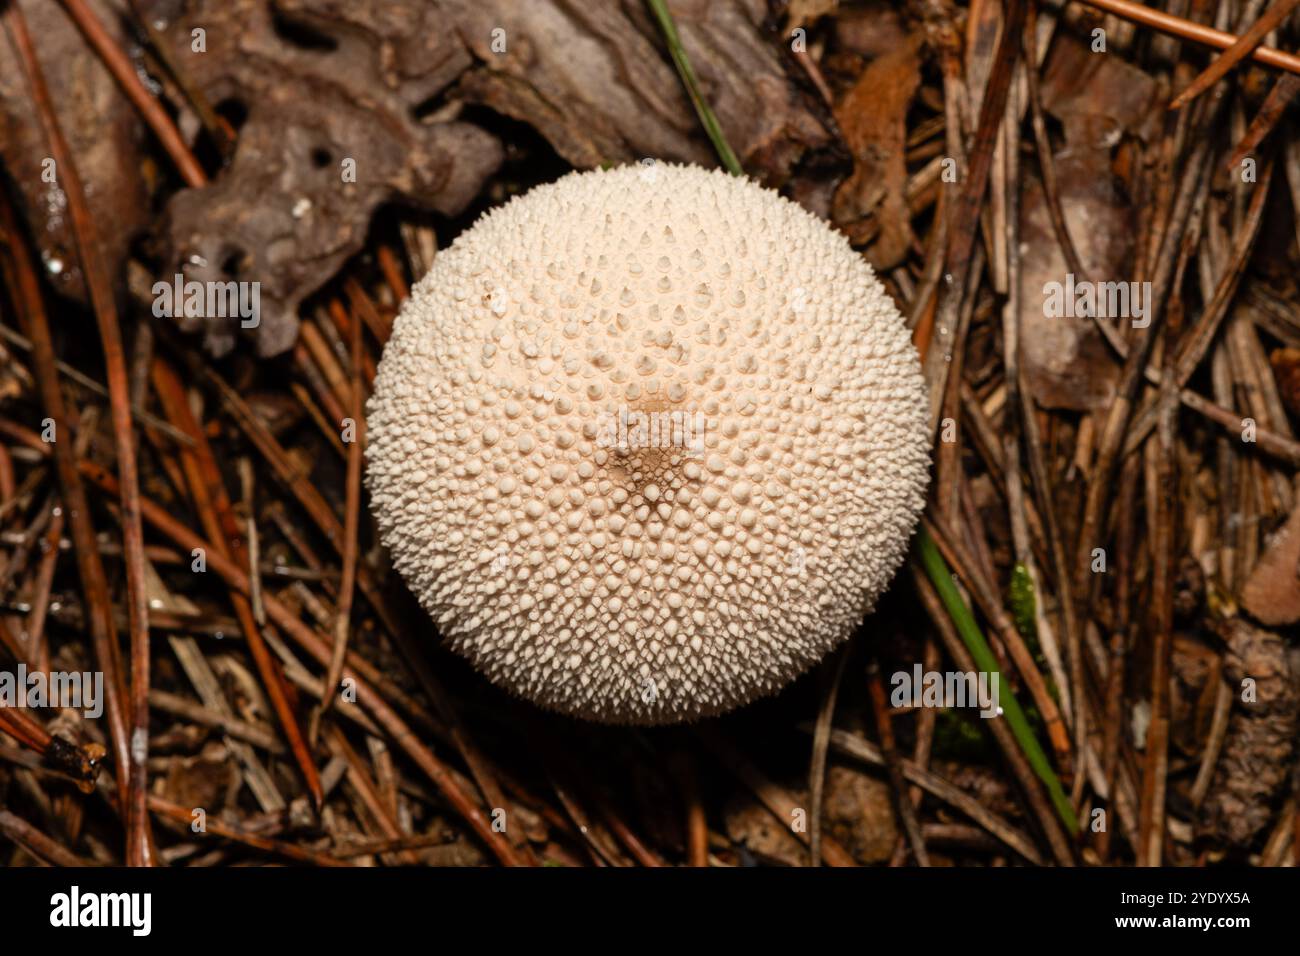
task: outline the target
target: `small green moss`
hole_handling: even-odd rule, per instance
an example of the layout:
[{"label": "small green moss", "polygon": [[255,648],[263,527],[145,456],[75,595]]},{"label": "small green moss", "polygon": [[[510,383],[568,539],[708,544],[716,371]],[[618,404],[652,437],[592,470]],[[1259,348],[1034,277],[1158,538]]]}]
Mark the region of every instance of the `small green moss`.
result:
[{"label": "small green moss", "polygon": [[1015,626],[1036,657],[1039,651],[1036,625],[1036,599],[1033,581],[1028,569],[1023,563],[1017,563],[1012,570],[1009,589],[1009,601]]},{"label": "small green moss", "polygon": [[988,739],[973,722],[950,710],[945,709],[938,712],[935,725],[933,747],[934,754],[939,757],[971,763],[988,763],[993,756]]}]

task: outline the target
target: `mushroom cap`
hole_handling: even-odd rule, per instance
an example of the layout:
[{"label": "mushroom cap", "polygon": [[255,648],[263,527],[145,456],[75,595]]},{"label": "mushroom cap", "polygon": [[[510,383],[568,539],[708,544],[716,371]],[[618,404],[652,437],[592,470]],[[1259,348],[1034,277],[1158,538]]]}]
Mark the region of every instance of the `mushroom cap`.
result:
[{"label": "mushroom cap", "polygon": [[441,254],[401,309],[381,360],[368,410],[368,485],[380,533],[395,566],[451,645],[498,685],[546,707],[606,723],[658,724],[719,713],[780,689],[850,635],[897,570],[923,505],[930,458],[926,395],[918,358],[901,317],[870,268],[841,235],[797,205],[746,179],[688,166],[647,164],[567,175],[490,211]]}]

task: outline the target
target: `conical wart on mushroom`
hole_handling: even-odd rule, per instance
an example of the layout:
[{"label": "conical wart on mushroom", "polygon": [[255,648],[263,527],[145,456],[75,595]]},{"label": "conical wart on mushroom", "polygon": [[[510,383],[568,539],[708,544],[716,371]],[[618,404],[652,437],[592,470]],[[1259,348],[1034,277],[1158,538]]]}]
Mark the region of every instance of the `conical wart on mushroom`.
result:
[{"label": "conical wart on mushroom", "polygon": [[498,685],[548,708],[607,723],[660,724],[723,712],[781,688],[849,637],[901,564],[923,505],[929,465],[927,406],[919,362],[901,317],[870,268],[839,234],[795,204],[749,181],[696,167],[647,164],[565,176],[487,213],[438,258],[401,310],[383,354],[368,411],[368,484],[382,537],[395,566],[452,646]]}]

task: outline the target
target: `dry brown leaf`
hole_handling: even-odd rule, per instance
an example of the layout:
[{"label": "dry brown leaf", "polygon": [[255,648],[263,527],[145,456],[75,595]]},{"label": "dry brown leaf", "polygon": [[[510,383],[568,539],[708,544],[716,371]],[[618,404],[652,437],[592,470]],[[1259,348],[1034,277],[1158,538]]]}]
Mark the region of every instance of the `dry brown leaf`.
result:
[{"label": "dry brown leaf", "polygon": [[854,173],[837,189],[832,205],[832,219],[857,244],[868,242],[865,255],[876,269],[893,268],[907,256],[914,240],[906,196],[907,174],[905,159],[905,118],[920,79],[920,35],[913,35],[899,48],[872,61],[835,109],[836,118],[854,160]]},{"label": "dry brown leaf", "polygon": [[[1091,317],[1047,314],[1045,285],[1066,282],[1069,269],[1054,232],[1042,186],[1036,178],[1027,178],[1022,191],[1020,233],[1021,261],[1019,302],[1021,357],[1027,387],[1040,407],[1089,411],[1108,405],[1114,398],[1120,368]],[[1105,153],[1095,150],[1085,150],[1056,158],[1063,214],[1074,245],[1092,281],[1119,281],[1132,261],[1132,213],[1114,186]]]},{"label": "dry brown leaf", "polygon": [[1270,626],[1292,624],[1300,620],[1300,507],[1296,507],[1285,523],[1270,539],[1260,559],[1251,572],[1242,589],[1241,596],[1242,605],[1257,621]]},{"label": "dry brown leaf", "polygon": [[[1125,133],[1141,134],[1157,103],[1153,80],[1118,56],[1093,54],[1085,44],[1063,35],[1052,46],[1044,72],[1042,95],[1045,108],[1062,121],[1067,144],[1054,156],[1063,219],[1087,275],[1073,276],[1075,282],[1127,282],[1132,280],[1134,221],[1131,205],[1112,174],[1112,153]],[[1041,407],[1085,411],[1105,407],[1113,400],[1119,373],[1119,364],[1091,317],[1046,315],[1047,283],[1068,284],[1069,269],[1050,218],[1043,190],[1037,178],[1027,178],[1022,191],[1020,309],[1022,356],[1027,386]]]},{"label": "dry brown leaf", "polygon": [[1155,80],[1117,54],[1094,54],[1086,44],[1067,34],[1061,34],[1052,45],[1043,74],[1041,93],[1044,109],[1059,119],[1065,127],[1067,144],[1073,149],[1086,147],[1111,149],[1125,133],[1146,137],[1161,113]]},{"label": "dry brown leaf", "polygon": [[[434,8],[367,0],[342,5],[316,0],[282,0],[273,11],[261,0],[203,0],[191,4],[165,30],[178,66],[213,105],[235,100],[247,111],[231,163],[205,188],[180,190],[169,200],[161,228],[162,277],[169,281],[176,271],[197,282],[258,282],[261,315],[252,332],[260,355],[276,355],[292,347],[297,338],[299,304],[365,244],[373,211],[383,203],[396,200],[451,216],[465,210],[503,159],[500,143],[477,126],[449,118],[421,120],[422,106],[447,88],[470,64],[470,57]],[[241,325],[238,318],[181,319],[182,328],[204,331],[208,349],[218,355],[232,348]],[[194,53],[192,30],[203,28],[207,52]],[[163,19],[163,0],[151,0],[144,15]]]}]

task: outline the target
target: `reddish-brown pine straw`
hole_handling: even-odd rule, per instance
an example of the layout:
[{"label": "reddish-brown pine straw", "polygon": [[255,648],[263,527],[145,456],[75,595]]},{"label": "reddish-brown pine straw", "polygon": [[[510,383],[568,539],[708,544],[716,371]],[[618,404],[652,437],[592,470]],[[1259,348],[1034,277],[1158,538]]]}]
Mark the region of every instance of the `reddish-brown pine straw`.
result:
[{"label": "reddish-brown pine straw", "polygon": [[362,373],[362,321],[354,317],[351,332],[351,414],[353,433],[348,454],[347,468],[343,566],[335,619],[333,655],[329,663],[323,696],[316,720],[326,714],[337,694],[346,655],[358,560],[358,536],[360,509],[362,454],[364,443],[364,418]]},{"label": "reddish-brown pine straw", "polygon": [[[384,701],[380,695],[356,673],[345,667],[342,675],[355,681],[357,701],[430,778],[452,805],[470,824],[503,864],[516,865],[520,862],[513,847],[492,829],[491,823],[481,810],[457,785],[445,766],[422,744],[414,733]],[[159,506],[147,500],[141,500],[142,513],[152,526],[175,542],[182,550],[205,549],[209,565],[230,585],[246,595],[250,594],[250,581],[245,571],[213,548],[212,544],[185,527]],[[323,666],[328,666],[332,655],[329,643],[316,634],[273,596],[265,594],[263,599],[268,616],[292,639]],[[90,462],[83,462],[80,469],[87,478],[107,491],[115,491],[117,483],[107,471]]]},{"label": "reddish-brown pine straw", "polygon": [[[382,796],[367,770],[366,765],[349,742],[341,729],[336,725],[331,725],[326,732],[325,739],[330,749],[347,763],[349,779],[364,805],[388,840],[400,840],[405,837],[388,804]],[[398,853],[399,862],[406,865],[418,866],[421,862],[418,854],[408,849]],[[327,683],[322,699],[327,699],[333,696]]]},{"label": "reddish-brown pine straw", "polygon": [[[178,456],[204,533],[228,558],[248,567],[248,554],[222,477],[206,435],[192,412],[179,376],[162,358],[155,358],[152,371],[152,383],[168,420],[194,441],[192,449],[179,449]],[[244,595],[232,589],[232,605],[271,703],[315,804],[319,808],[324,798],[318,771],[290,703],[291,694],[286,680],[276,664],[256,622],[250,602]]]},{"label": "reddish-brown pine straw", "polygon": [[[324,867],[344,867],[352,865],[331,855],[248,832],[239,826],[208,815],[204,821],[205,832],[233,842],[282,856],[293,861]],[[148,802],[150,809],[157,814],[186,825],[188,830],[194,819],[193,812],[190,808],[178,805],[156,795],[150,795]],[[188,831],[186,836],[192,836],[192,831]]]},{"label": "reddish-brown pine straw", "polygon": [[[1126,0],[1079,0],[1084,4],[1177,37],[1220,49],[1227,50],[1241,39],[1235,35]],[[1259,63],[1300,74],[1300,57],[1271,48],[1261,46],[1253,49],[1250,56]]]},{"label": "reddish-brown pine straw", "polygon": [[[342,676],[354,681],[357,701],[439,789],[452,807],[464,818],[503,864],[516,867],[523,862],[514,847],[499,833],[493,830],[491,822],[478,805],[461,789],[451,771],[438,759],[364,678],[346,665]],[[247,571],[223,554],[219,547],[186,527],[162,507],[141,497],[139,507],[141,517],[185,552],[203,548],[209,566],[229,585],[247,597],[251,592],[251,583]],[[321,665],[327,667],[332,656],[329,642],[317,634],[286,606],[271,595],[263,594],[263,600],[268,617],[289,637]],[[110,495],[118,492],[118,482],[108,470],[95,463],[83,460],[75,464],[80,475]],[[39,453],[48,456],[55,453],[38,435],[12,422],[0,421],[0,432],[8,434]]]},{"label": "reddish-brown pine straw", "polygon": [[[86,603],[86,623],[99,669],[105,673],[107,722],[115,761],[120,771],[115,775],[120,797],[126,796],[129,747],[126,719],[122,707],[126,698],[114,629],[112,604],[84,486],[78,472],[72,442],[52,442],[62,502],[70,522],[74,551]],[[3,260],[6,284],[15,291],[19,315],[23,318],[32,346],[33,367],[44,410],[49,417],[71,430],[77,429],[77,414],[65,404],[59,384],[52,339],[34,267],[5,194],[0,190],[0,226],[6,238],[9,257]],[[42,443],[42,449],[49,452],[51,447]]]},{"label": "reddish-brown pine straw", "polygon": [[128,626],[131,666],[130,698],[131,735],[125,763],[118,766],[118,774],[129,779],[126,807],[128,864],[153,865],[153,855],[147,807],[148,699],[150,661],[143,530],[139,510],[138,476],[127,370],[113,289],[100,254],[99,238],[70,149],[62,132],[23,16],[17,4],[10,3],[6,13],[6,27],[19,57],[66,196],[77,249],[100,333],[105,362],[115,449],[120,479],[119,492],[127,584]]},{"label": "reddish-brown pine straw", "polygon": [[[207,177],[162,106],[144,87],[128,59],[83,0],[61,0],[71,16],[173,160],[187,186],[198,187],[206,185]],[[317,770],[288,701],[289,694],[287,682],[277,669],[256,626],[247,603],[240,596],[233,596],[237,615],[273,707],[285,731],[293,755],[303,774],[314,802],[319,807],[323,797]],[[235,519],[223,487],[216,493],[220,477],[209,449],[207,456],[199,455],[197,463],[201,473],[190,486],[197,505],[207,502],[216,506],[216,515],[224,527]],[[238,531],[233,534],[210,535],[214,541],[239,541]],[[188,414],[187,402],[170,404],[173,414]],[[203,487],[213,488],[213,495],[202,494]],[[211,513],[199,507],[201,519]],[[244,556],[238,552],[234,557],[239,561]]]},{"label": "reddish-brown pine straw", "polygon": [[44,755],[51,741],[51,736],[41,724],[35,721],[18,708],[0,707],[0,729],[14,738],[25,746],[39,754]]},{"label": "reddish-brown pine straw", "polygon": [[[453,742],[483,794],[496,806],[505,805],[498,785],[485,760],[464,730],[440,683],[416,647],[409,630],[400,625],[380,591],[378,583],[363,563],[357,567],[357,585],[404,657],[450,732]],[[289,455],[261,420],[238,394],[214,372],[209,369],[204,374],[220,393],[227,408],[243,432],[261,453],[272,470],[338,553],[342,555],[346,546],[344,528],[316,489],[292,463]],[[311,323],[303,323],[305,330]]]}]

